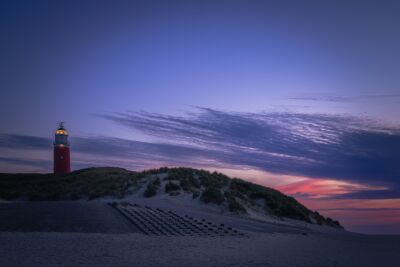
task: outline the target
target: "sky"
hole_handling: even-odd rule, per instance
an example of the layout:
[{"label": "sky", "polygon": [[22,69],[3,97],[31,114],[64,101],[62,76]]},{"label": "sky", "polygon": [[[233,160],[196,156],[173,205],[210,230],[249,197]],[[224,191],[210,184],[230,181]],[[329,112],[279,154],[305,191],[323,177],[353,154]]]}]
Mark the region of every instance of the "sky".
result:
[{"label": "sky", "polygon": [[0,2],[0,172],[52,172],[52,141],[58,121],[64,121],[70,133],[72,169],[94,166],[118,166],[133,170],[169,166],[185,166],[215,170],[280,190],[293,196],[308,207],[339,220],[349,230],[373,234],[400,234],[400,50],[400,3],[396,1],[98,1],[6,1]]}]

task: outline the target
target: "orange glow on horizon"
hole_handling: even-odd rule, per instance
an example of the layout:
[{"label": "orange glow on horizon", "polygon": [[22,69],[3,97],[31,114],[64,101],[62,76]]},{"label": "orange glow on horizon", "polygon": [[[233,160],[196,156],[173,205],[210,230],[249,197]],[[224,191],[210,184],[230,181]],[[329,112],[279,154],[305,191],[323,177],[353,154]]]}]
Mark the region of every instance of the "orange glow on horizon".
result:
[{"label": "orange glow on horizon", "polygon": [[307,196],[307,198],[323,198],[346,194],[355,192],[373,190],[388,190],[388,187],[380,186],[375,186],[363,184],[352,182],[340,181],[328,179],[307,179],[301,181],[281,186],[280,185],[277,189],[287,194],[292,195],[298,194]]}]

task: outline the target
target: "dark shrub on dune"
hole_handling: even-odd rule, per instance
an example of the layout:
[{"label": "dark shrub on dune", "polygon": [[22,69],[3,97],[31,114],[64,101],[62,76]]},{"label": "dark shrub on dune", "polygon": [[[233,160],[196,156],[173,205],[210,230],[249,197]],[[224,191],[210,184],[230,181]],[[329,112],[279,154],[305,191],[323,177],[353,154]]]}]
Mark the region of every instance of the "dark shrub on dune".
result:
[{"label": "dark shrub on dune", "polygon": [[223,203],[224,201],[224,197],[221,192],[220,189],[213,187],[208,187],[203,192],[201,198],[202,201],[206,203],[214,203],[219,205]]},{"label": "dark shrub on dune", "polygon": [[137,183],[137,181],[143,177],[141,173],[132,172],[121,168],[105,167],[100,168],[92,168],[84,169],[65,174],[56,175],[54,174],[0,174],[0,198],[8,200],[21,199],[25,199],[37,201],[52,200],[73,200],[85,198],[91,199],[108,196],[121,197],[129,193],[129,188]]},{"label": "dark shrub on dune", "polygon": [[165,186],[165,192],[170,193],[168,192],[180,190],[180,186],[179,185],[175,183],[170,181],[171,182],[168,182]]},{"label": "dark shrub on dune", "polygon": [[151,197],[156,195],[161,182],[160,183],[160,179],[158,177],[152,181],[148,182],[148,184],[146,190],[144,192],[144,197]]}]

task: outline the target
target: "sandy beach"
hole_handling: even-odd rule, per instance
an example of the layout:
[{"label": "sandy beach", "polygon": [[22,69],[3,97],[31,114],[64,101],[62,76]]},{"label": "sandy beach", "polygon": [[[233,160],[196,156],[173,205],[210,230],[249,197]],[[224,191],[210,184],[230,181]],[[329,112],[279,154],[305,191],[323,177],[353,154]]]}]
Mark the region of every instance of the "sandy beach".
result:
[{"label": "sandy beach", "polygon": [[[246,234],[242,236],[160,236],[145,235],[132,226],[126,218],[113,210],[106,202],[83,202],[35,202],[1,203],[0,244],[1,257],[0,266],[4,267],[21,266],[37,267],[50,266],[185,266],[360,266],[397,266],[400,259],[398,252],[400,245],[400,236],[379,236],[356,234],[345,231],[316,226],[306,227],[299,225],[282,224],[278,222],[264,222],[243,218],[239,218],[205,211],[185,210],[189,214],[219,223],[223,222]],[[7,209],[17,211],[25,210],[25,221],[21,216],[6,211]],[[185,208],[179,207],[174,212],[184,215]]]}]

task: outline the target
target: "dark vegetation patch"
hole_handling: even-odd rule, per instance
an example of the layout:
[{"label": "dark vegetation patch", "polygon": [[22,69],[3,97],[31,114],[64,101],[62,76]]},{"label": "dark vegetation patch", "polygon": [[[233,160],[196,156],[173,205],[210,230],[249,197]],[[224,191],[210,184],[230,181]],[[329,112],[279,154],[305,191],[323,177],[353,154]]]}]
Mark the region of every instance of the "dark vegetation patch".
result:
[{"label": "dark vegetation patch", "polygon": [[100,197],[110,196],[120,198],[124,197],[128,193],[131,186],[136,185],[139,179],[144,177],[141,173],[132,172],[119,168],[111,168],[105,167],[103,168],[90,168],[72,172],[68,174],[57,175],[51,174],[0,174],[0,198],[7,200],[23,199],[30,200],[73,200],[85,198],[92,199]]},{"label": "dark vegetation patch", "polygon": [[201,198],[202,201],[206,203],[214,203],[219,205],[223,203],[224,201],[224,197],[220,189],[213,187],[207,187],[203,192]]},{"label": "dark vegetation patch", "polygon": [[228,203],[228,207],[231,212],[238,214],[247,212],[244,206],[239,203],[234,195],[230,191],[226,191],[225,190],[224,195]]},{"label": "dark vegetation patch", "polygon": [[152,197],[156,195],[161,183],[159,177],[155,177],[152,181],[149,181],[146,190],[144,192],[144,197]]},{"label": "dark vegetation patch", "polygon": [[166,183],[165,188],[165,192],[170,193],[168,192],[177,191],[181,189],[181,187],[179,185],[173,182],[169,181],[170,182]]}]

